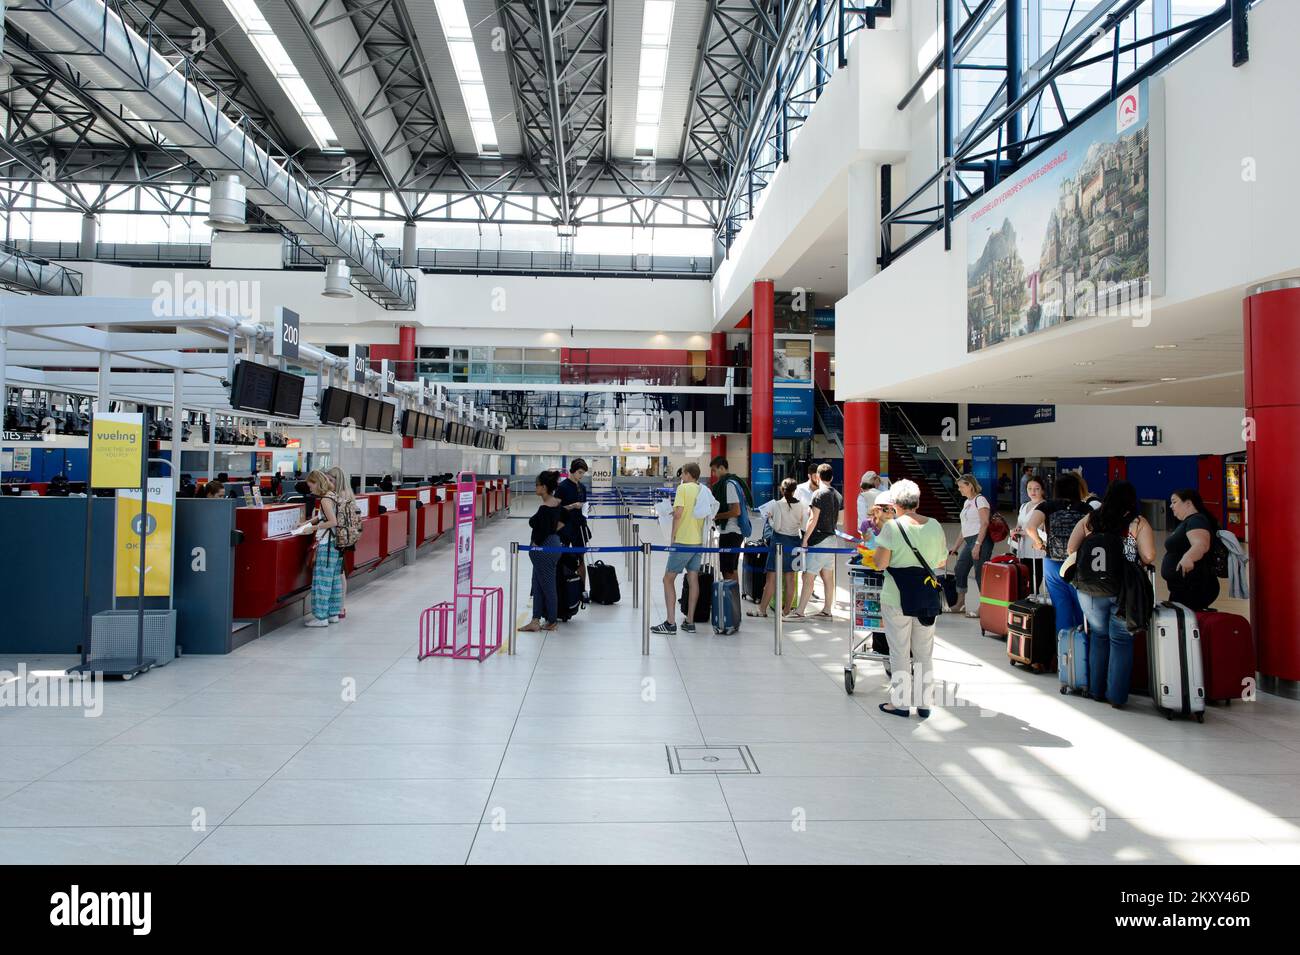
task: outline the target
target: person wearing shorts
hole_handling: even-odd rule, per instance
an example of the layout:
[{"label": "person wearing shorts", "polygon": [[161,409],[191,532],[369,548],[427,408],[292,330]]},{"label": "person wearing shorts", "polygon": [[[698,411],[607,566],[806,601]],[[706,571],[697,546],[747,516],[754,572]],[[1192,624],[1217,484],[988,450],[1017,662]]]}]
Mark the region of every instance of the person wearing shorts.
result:
[{"label": "person wearing shorts", "polygon": [[[701,565],[702,554],[697,551],[671,551],[668,556],[663,581],[666,604],[666,617],[663,623],[652,628],[651,632],[658,634],[675,634],[676,578],[681,573],[686,572],[688,599],[686,617],[681,628],[684,633],[695,633],[694,617],[699,591],[698,575]],[[674,497],[672,544],[696,547],[702,546],[705,520],[693,516],[699,493],[711,493],[699,484],[700,469],[698,464],[689,461],[682,469],[681,480]]]},{"label": "person wearing shorts", "polygon": [[805,551],[801,555],[803,559],[803,584],[798,607],[788,617],[797,619],[804,616],[812,591],[813,582],[820,576],[824,588],[823,607],[815,616],[832,617],[835,588],[834,579],[836,554],[832,553],[807,553],[806,548],[833,547],[835,543],[834,536],[843,502],[842,498],[832,486],[833,470],[827,463],[818,467],[818,488],[812,500],[802,542]]},{"label": "person wearing shorts", "polygon": [[744,547],[744,538],[739,520],[741,509],[747,505],[739,485],[739,479],[729,479],[729,464],[724,456],[716,456],[710,463],[711,481],[716,495],[720,497],[720,507],[714,521],[719,531],[719,547],[725,551],[719,554],[719,570],[723,579],[740,580],[738,574],[740,555],[736,553],[726,553],[726,549]]}]

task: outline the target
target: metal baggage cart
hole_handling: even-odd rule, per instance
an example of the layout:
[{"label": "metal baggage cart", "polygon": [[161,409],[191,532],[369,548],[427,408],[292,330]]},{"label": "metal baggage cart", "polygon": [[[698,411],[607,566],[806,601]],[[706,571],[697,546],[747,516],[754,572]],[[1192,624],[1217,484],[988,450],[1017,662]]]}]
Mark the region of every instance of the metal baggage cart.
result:
[{"label": "metal baggage cart", "polygon": [[883,620],[881,614],[881,591],[884,580],[884,572],[871,569],[860,564],[849,564],[849,571],[851,596],[850,631],[848,658],[844,670],[844,682],[846,693],[853,694],[855,686],[856,665],[858,661],[872,660],[883,663],[886,675],[892,677],[888,655],[874,650],[873,643],[875,635],[884,633]]}]

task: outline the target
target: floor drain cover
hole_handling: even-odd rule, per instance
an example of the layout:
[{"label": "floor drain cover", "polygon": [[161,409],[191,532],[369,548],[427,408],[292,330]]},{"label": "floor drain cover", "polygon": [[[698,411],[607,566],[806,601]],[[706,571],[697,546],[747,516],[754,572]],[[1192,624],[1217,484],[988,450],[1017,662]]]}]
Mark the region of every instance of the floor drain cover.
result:
[{"label": "floor drain cover", "polygon": [[674,774],[759,774],[759,769],[747,745],[724,746],[670,746],[666,746],[670,772]]}]

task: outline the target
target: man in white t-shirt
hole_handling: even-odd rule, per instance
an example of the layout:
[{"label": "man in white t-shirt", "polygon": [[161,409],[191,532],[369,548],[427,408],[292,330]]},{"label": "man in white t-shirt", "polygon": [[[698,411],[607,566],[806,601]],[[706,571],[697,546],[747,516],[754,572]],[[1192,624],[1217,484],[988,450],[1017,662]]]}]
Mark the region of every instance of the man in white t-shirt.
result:
[{"label": "man in white t-shirt", "polygon": [[807,480],[797,485],[795,493],[796,498],[811,506],[813,496],[819,489],[819,483],[816,464],[810,462],[807,467]]}]

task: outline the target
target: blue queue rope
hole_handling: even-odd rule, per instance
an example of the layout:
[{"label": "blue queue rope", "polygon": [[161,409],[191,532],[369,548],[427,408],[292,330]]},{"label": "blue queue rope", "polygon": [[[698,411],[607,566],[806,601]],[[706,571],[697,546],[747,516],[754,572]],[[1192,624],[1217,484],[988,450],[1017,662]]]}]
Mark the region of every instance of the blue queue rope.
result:
[{"label": "blue queue rope", "polygon": [[562,547],[527,545],[519,545],[518,550],[522,552],[551,553],[559,554],[574,553],[639,553],[642,548],[634,546],[602,546],[580,547]]}]

